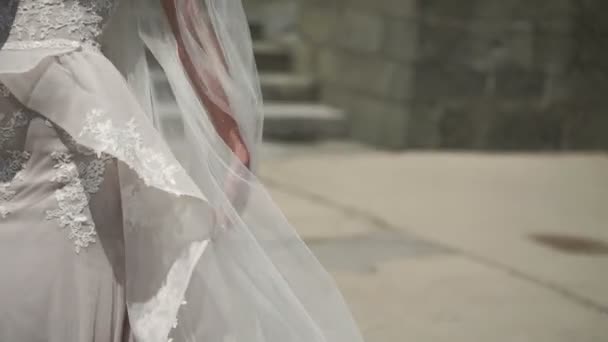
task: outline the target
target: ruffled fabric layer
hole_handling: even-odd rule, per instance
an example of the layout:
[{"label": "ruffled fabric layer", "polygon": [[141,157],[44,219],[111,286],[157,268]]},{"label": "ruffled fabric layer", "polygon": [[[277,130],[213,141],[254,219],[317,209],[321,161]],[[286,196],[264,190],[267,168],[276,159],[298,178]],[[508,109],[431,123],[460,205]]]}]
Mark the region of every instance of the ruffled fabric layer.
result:
[{"label": "ruffled fabric layer", "polygon": [[127,294],[132,328],[136,336],[142,336],[141,341],[167,341],[162,336],[168,335],[183,299],[192,272],[209,239],[213,225],[213,211],[207,199],[172,154],[169,148],[136,101],[122,76],[111,63],[98,51],[80,46],[77,42],[54,41],[50,44],[31,44],[7,45],[0,52],[0,82],[24,106],[39,113],[70,134],[76,143],[94,151],[110,155],[118,160],[125,241],[127,278]]},{"label": "ruffled fabric layer", "polygon": [[[137,341],[151,342],[182,341],[207,342],[358,342],[362,340],[347,308],[333,281],[298,236],[256,177],[243,168],[230,165],[230,153],[212,130],[204,108],[195,98],[185,73],[174,60],[175,54],[156,54],[169,77],[180,110],[197,114],[188,116],[191,121],[185,123],[185,142],[200,142],[200,146],[189,146],[187,154],[176,157],[155,125],[154,115],[143,109],[148,107],[127,82],[130,76],[121,74],[102,53],[76,45],[70,48],[58,50],[52,47],[0,50],[0,80],[21,103],[49,119],[69,133],[77,143],[100,153],[109,154],[118,160],[119,177],[124,224],[126,293],[131,329]],[[236,204],[225,184],[231,184],[246,201]]]}]

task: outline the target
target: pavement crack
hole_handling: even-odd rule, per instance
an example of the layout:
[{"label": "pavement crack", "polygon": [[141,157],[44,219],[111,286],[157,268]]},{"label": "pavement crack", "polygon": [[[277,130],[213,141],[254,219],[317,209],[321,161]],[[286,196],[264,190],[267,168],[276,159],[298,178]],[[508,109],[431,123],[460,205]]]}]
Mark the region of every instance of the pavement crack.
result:
[{"label": "pavement crack", "polygon": [[304,190],[300,188],[292,186],[264,177],[260,177],[266,186],[285,192],[285,193],[323,205],[338,211],[350,217],[355,217],[360,218],[372,224],[376,227],[382,230],[394,232],[401,232],[402,230],[383,219],[372,214],[354,207],[335,201],[312,192]]},{"label": "pavement crack", "polygon": [[266,186],[282,191],[288,194],[326,206],[351,217],[357,217],[368,222],[381,230],[403,234],[405,229],[407,234],[419,240],[438,247],[448,252],[459,255],[473,262],[498,271],[508,274],[508,275],[533,284],[555,293],[561,297],[593,311],[608,316],[608,306],[604,305],[584,296],[569,290],[554,282],[531,275],[507,264],[492,259],[458,247],[452,246],[440,241],[432,240],[408,229],[396,226],[384,219],[364,210],[345,204],[293,185],[274,180],[268,177],[260,177]]}]

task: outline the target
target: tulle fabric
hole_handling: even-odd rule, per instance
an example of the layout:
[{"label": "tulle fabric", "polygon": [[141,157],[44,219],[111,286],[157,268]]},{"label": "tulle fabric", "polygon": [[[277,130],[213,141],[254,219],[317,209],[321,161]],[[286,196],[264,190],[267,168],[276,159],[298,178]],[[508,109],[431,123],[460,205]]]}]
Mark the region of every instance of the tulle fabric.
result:
[{"label": "tulle fabric", "polygon": [[[4,50],[0,55],[0,79],[23,104],[44,115],[67,131],[80,145],[117,157],[124,224],[126,293],[130,325],[136,341],[245,342],[358,342],[362,339],[342,298],[333,281],[298,236],[252,172],[238,161],[215,131],[207,112],[180,60],[173,34],[158,0],[122,0],[105,34],[104,55],[78,47],[58,49],[45,48],[23,51]],[[176,0],[179,28],[186,49],[196,62],[196,70],[209,98],[236,119],[252,157],[252,169],[258,162],[257,148],[261,138],[262,114],[259,88],[247,25],[240,2],[235,0]],[[145,48],[152,52],[166,74],[178,104],[177,116],[184,124],[184,138],[177,142],[162,134],[166,131],[152,86]]]},{"label": "tulle fabric", "polygon": [[[156,17],[149,12],[160,13],[153,3],[145,2],[148,12],[138,18],[140,36],[165,71],[177,100],[186,131],[186,146],[188,150],[180,160],[212,205],[226,220],[214,226],[211,240],[193,270],[185,301],[172,334],[176,341],[289,342],[362,341],[350,313],[333,281],[301,240],[256,177],[237,160],[214,131],[207,114],[180,62],[173,34],[163,16]],[[208,97],[234,117],[251,152],[254,170],[258,162],[258,148],[262,133],[262,101],[248,26],[240,1],[212,0],[177,0],[177,9],[181,36],[188,54],[194,58],[198,78],[204,82]],[[234,199],[229,196],[226,183],[238,189],[238,198]]]}]

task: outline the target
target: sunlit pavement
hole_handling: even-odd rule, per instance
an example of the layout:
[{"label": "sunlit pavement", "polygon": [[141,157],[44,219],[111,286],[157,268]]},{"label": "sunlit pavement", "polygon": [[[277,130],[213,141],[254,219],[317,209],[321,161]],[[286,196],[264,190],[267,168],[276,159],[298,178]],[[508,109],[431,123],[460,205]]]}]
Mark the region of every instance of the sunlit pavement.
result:
[{"label": "sunlit pavement", "polygon": [[261,177],[287,215],[319,258],[336,278],[369,342],[479,341],[584,342],[608,342],[608,156],[599,154],[506,154],[492,155],[457,153],[393,153],[372,151],[352,144],[329,143],[318,146],[266,144]]}]

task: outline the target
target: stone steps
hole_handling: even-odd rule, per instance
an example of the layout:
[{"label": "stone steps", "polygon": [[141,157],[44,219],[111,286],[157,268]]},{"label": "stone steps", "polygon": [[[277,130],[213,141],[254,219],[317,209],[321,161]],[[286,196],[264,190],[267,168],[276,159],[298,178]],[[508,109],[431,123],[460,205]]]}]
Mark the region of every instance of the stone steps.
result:
[{"label": "stone steps", "polygon": [[256,41],[264,39],[264,26],[261,20],[256,18],[251,18],[250,16],[249,21],[249,29],[253,40]]},{"label": "stone steps", "polygon": [[[306,102],[318,100],[318,88],[315,79],[308,75],[302,75],[291,73],[268,73],[262,72],[259,76],[263,95],[265,101],[288,102]],[[175,101],[171,88],[162,71],[158,69],[152,72],[152,76],[156,95],[162,101]]]},{"label": "stone steps", "polygon": [[[315,78],[310,75],[295,74],[294,60],[291,46],[293,42],[286,39],[273,41],[263,39],[264,29],[263,25],[253,22],[250,27],[254,40],[253,47],[260,78],[261,87],[265,103],[264,108],[265,114],[264,135],[266,139],[283,140],[302,140],[342,138],[346,135],[347,129],[346,113],[342,110],[319,103],[319,88]],[[171,88],[162,71],[158,66],[152,63],[153,69],[152,75],[154,82],[155,93],[160,101],[160,115],[166,129],[166,135],[177,139],[183,132],[183,124],[178,117],[178,109]]]},{"label": "stone steps", "polygon": [[347,130],[344,111],[333,107],[313,102],[309,103],[267,103],[264,107],[265,114],[264,129],[264,135],[267,139],[278,140],[308,140],[332,138],[340,138],[344,137]]},{"label": "stone steps", "polygon": [[260,75],[260,81],[263,95],[265,101],[282,102],[308,102],[317,100],[319,98],[318,89],[319,89],[315,79],[309,75],[304,75],[292,73],[278,73],[262,72]]},{"label": "stone steps", "polygon": [[293,57],[288,45],[284,43],[272,41],[260,40],[262,41],[254,41],[253,45],[254,55],[259,72],[289,72],[293,70],[294,66],[294,62]]},{"label": "stone steps", "polygon": [[[288,42],[264,40],[255,40],[253,43],[253,50],[257,66],[260,71],[277,72],[289,72],[293,70],[294,66],[294,60]],[[158,64],[152,55],[149,52],[148,59],[152,68],[157,68]]]},{"label": "stone steps", "polygon": [[[269,139],[292,140],[307,140],[344,137],[346,129],[343,110],[317,103],[310,103],[268,103],[264,105],[264,136]],[[165,129],[163,133],[170,139],[177,139],[185,133],[183,123],[179,117],[179,107],[173,102],[165,102],[159,106],[159,115]]]},{"label": "stone steps", "polygon": [[260,76],[260,81],[265,102],[264,137],[269,140],[287,140],[294,141],[343,138],[348,130],[345,111],[319,103],[319,87],[315,78],[311,75],[299,74],[294,72],[295,67],[293,57],[293,41],[287,38],[277,41],[254,41],[254,52]]}]

